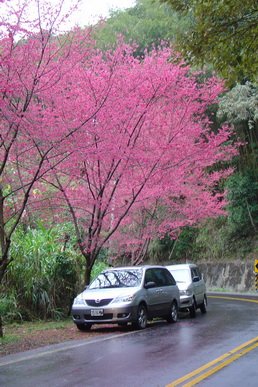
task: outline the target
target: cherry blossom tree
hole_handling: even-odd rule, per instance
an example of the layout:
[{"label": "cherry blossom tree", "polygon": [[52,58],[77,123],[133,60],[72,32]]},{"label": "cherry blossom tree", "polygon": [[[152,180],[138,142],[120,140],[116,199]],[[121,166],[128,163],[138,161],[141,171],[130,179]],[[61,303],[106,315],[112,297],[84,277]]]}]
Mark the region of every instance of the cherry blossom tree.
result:
[{"label": "cherry blossom tree", "polygon": [[[102,97],[97,101],[80,101],[84,106],[83,112],[75,111],[72,103],[77,96],[70,98],[70,94],[74,96],[73,80],[67,76],[73,68],[85,68],[87,61],[90,56],[93,43],[89,36],[89,31],[81,31],[77,29],[68,33],[60,33],[60,27],[72,10],[64,9],[64,0],[55,6],[39,0],[18,2],[15,7],[10,1],[3,2],[0,22],[0,158],[0,282],[3,277],[12,258],[9,254],[12,235],[27,211],[26,207],[33,195],[33,191],[37,182],[54,167],[70,156],[69,142],[71,137],[82,131],[87,122],[91,121],[104,102],[107,90],[102,89]],[[36,5],[34,18],[29,16],[33,5]]]},{"label": "cherry blossom tree", "polygon": [[[213,77],[201,85],[198,81],[198,74],[191,74],[190,70],[170,49],[164,48],[146,54],[144,58],[133,58],[133,48],[125,45],[121,42],[116,50],[103,53],[96,52],[88,63],[84,73],[74,76],[73,90],[80,89],[80,94],[86,100],[94,100],[98,106],[101,99],[103,89],[108,89],[104,105],[86,125],[87,129],[71,139],[71,153],[68,158],[51,169],[51,174],[46,180],[58,191],[53,197],[53,207],[59,207],[58,218],[73,219],[77,236],[78,246],[86,261],[85,282],[89,283],[91,270],[102,248],[115,242],[119,245],[126,240],[127,245],[134,245],[137,238],[130,231],[144,209],[154,215],[146,221],[141,241],[147,240],[154,236],[174,232],[184,225],[190,225],[207,216],[219,216],[223,211],[224,201],[221,194],[215,194],[214,188],[221,178],[227,176],[232,170],[208,173],[209,169],[219,162],[229,160],[236,152],[235,147],[228,142],[232,131],[227,127],[223,127],[215,133],[211,129],[206,113],[207,107],[214,102],[223,89],[221,82]],[[156,205],[163,209],[164,214],[154,223]],[[59,212],[62,204],[63,211]],[[176,58],[173,64],[172,58]]]},{"label": "cherry blossom tree", "polygon": [[[198,82],[198,74],[191,73],[189,68],[169,49],[164,47],[141,58],[133,57],[134,47],[127,46],[122,41],[114,51],[101,52],[96,49],[88,31],[75,30],[69,33],[59,34],[55,29],[62,18],[61,8],[46,8],[43,19],[39,6],[37,19],[30,25],[22,23],[27,7],[27,2],[12,14],[12,23],[3,19],[1,24],[0,113],[0,238],[1,242],[0,281],[12,259],[9,254],[12,235],[17,226],[28,213],[40,209],[42,217],[50,206],[57,220],[73,220],[77,237],[77,244],[86,262],[85,283],[89,282],[92,267],[102,247],[120,239],[134,245],[137,238],[130,231],[144,209],[153,215],[145,221],[141,240],[173,231],[186,224],[192,224],[205,216],[215,216],[221,213],[224,203],[220,195],[215,195],[213,188],[221,178],[226,176],[230,171],[207,173],[218,162],[229,160],[236,151],[229,141],[231,133],[229,127],[223,127],[215,133],[211,129],[206,113],[207,107],[214,102],[223,89],[221,82],[213,77],[205,83]],[[157,206],[164,212],[157,223],[153,221]]]},{"label": "cherry blossom tree", "polygon": [[[18,8],[14,10],[10,4],[1,15],[0,44],[1,48],[0,59],[0,90],[1,94],[0,105],[0,236],[1,253],[0,258],[0,279],[3,277],[11,257],[8,257],[12,234],[19,223],[23,215],[34,184],[48,169],[48,160],[51,159],[52,164],[57,164],[66,156],[58,150],[59,145],[65,142],[74,131],[78,130],[78,122],[65,121],[56,110],[57,100],[53,102],[52,91],[64,88],[63,80],[65,75],[73,65],[74,61],[80,60],[81,55],[75,58],[75,51],[80,54],[76,48],[78,43],[73,41],[72,36],[64,36],[59,39],[54,37],[56,24],[62,21],[62,4],[54,8],[48,8],[43,12],[38,1],[38,15],[35,21],[28,22],[26,13],[30,2],[25,2]],[[85,120],[89,119],[92,113],[88,111]]]}]

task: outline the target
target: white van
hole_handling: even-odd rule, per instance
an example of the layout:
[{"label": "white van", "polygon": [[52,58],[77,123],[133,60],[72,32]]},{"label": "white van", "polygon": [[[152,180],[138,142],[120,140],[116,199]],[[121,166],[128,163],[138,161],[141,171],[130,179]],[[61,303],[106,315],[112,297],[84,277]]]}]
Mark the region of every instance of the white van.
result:
[{"label": "white van", "polygon": [[199,269],[197,265],[192,263],[190,264],[186,264],[170,265],[165,267],[171,272],[177,283],[178,287],[180,291],[180,309],[184,311],[187,310],[190,312],[190,317],[195,317],[197,308],[201,308],[200,309],[202,313],[207,313],[207,303],[206,288],[205,283]]}]

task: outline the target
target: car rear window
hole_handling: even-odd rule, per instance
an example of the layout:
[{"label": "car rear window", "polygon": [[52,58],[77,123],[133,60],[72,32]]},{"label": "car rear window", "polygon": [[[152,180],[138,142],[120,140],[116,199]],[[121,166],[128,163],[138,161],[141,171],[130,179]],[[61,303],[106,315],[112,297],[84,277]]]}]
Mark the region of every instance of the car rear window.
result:
[{"label": "car rear window", "polygon": [[179,269],[173,270],[174,269],[170,270],[172,274],[176,281],[177,282],[182,283],[186,282],[190,282],[191,280],[190,273],[188,269]]}]

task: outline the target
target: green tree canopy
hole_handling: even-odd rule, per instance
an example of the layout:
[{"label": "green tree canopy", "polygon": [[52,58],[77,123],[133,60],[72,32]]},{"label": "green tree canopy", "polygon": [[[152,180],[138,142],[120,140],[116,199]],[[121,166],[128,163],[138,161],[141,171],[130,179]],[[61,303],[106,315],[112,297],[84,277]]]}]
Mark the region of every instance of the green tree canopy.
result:
[{"label": "green tree canopy", "polygon": [[200,64],[207,63],[211,63],[214,67],[231,85],[238,81],[248,80],[257,81],[258,58],[257,56],[258,46],[258,4],[256,0],[248,0],[244,1],[238,0],[161,0],[161,2],[169,4],[177,11],[188,19],[189,24],[185,23],[188,28],[184,29],[179,38],[177,43],[187,60],[191,63]]},{"label": "green tree canopy", "polygon": [[241,139],[242,143],[240,150],[240,156],[238,166],[241,171],[247,170],[251,169],[254,173],[253,177],[257,176],[258,166],[258,107],[257,103],[258,99],[258,86],[247,81],[244,85],[238,84],[220,98],[219,107],[217,114],[217,118],[222,122],[226,122],[234,126],[238,137]]},{"label": "green tree canopy", "polygon": [[138,0],[135,7],[124,10],[113,11],[105,23],[100,23],[95,26],[95,34],[98,46],[102,49],[105,49],[111,47],[117,43],[117,36],[122,35],[127,43],[135,42],[138,46],[137,53],[141,54],[146,49],[150,49],[154,46],[158,45],[163,41],[175,42],[177,35],[185,29],[184,23],[186,22],[186,19],[179,16],[177,12],[173,11],[169,5],[161,4],[157,1],[153,0]]}]

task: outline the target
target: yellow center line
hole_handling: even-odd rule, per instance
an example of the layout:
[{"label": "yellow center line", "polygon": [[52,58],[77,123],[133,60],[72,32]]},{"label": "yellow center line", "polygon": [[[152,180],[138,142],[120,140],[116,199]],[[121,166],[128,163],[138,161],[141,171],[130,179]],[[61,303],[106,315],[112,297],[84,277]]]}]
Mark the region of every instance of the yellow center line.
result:
[{"label": "yellow center line", "polygon": [[258,346],[258,336],[246,342],[237,347],[232,350],[208,363],[180,378],[167,385],[167,387],[173,387],[177,386],[182,383],[197,375],[211,367],[226,359],[234,354],[239,351],[249,346],[255,342],[255,346]]},{"label": "yellow center line", "polygon": [[[189,387],[193,386],[197,384],[201,381],[212,375],[239,358],[254,349],[258,347],[258,336],[244,343],[210,362],[205,364],[199,368],[189,373],[167,385],[166,387],[175,387],[180,385],[180,384],[184,387]],[[244,298],[224,296],[208,296],[208,298],[217,298],[231,300],[245,301],[249,302],[258,303],[258,300]],[[187,383],[182,385],[183,382],[189,382]],[[198,376],[194,379],[191,379],[196,376]]]},{"label": "yellow center line", "polygon": [[184,384],[183,387],[190,387],[194,386],[200,382],[201,381],[207,378],[213,374],[217,372],[242,356],[246,354],[252,350],[258,347],[258,343],[255,344],[243,350],[239,353],[236,354],[230,358],[226,360],[216,367],[213,368],[205,373],[194,379],[188,383]]},{"label": "yellow center line", "polygon": [[214,298],[230,300],[244,301],[248,302],[257,303],[258,305],[258,300],[245,298],[236,297],[224,296],[216,296],[208,295],[208,299],[210,298]]}]

